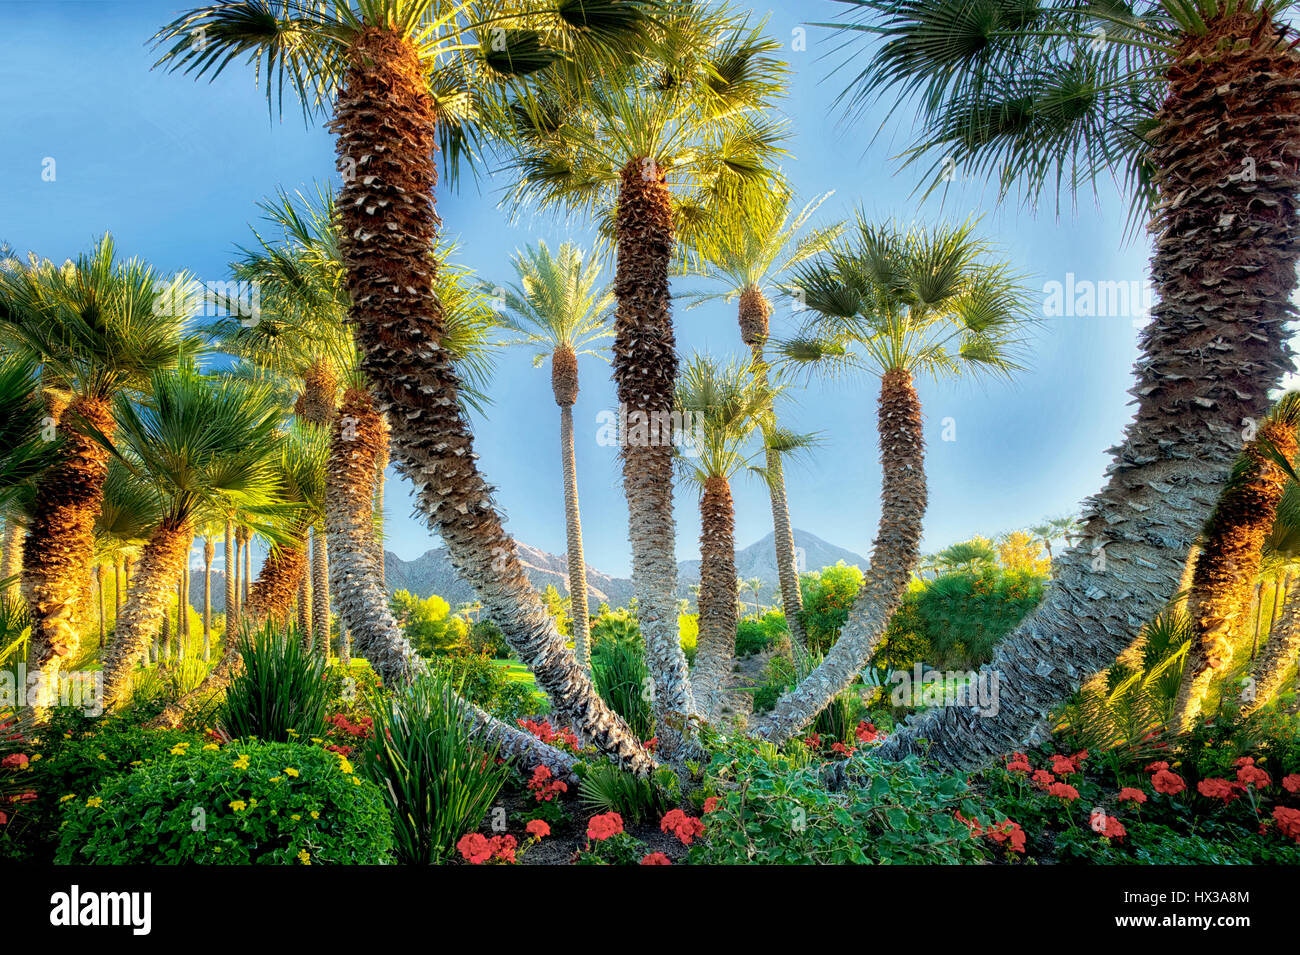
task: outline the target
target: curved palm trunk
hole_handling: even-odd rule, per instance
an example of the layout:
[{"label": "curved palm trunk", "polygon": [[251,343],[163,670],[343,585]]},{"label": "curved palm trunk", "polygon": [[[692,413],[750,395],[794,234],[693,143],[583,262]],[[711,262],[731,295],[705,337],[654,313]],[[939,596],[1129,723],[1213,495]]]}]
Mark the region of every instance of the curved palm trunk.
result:
[{"label": "curved palm trunk", "polygon": [[205,663],[210,661],[211,655],[212,607],[212,567],[215,556],[215,545],[210,535],[204,534],[204,584],[203,607],[203,659]]},{"label": "curved palm trunk", "polygon": [[1248,690],[1242,697],[1242,715],[1253,713],[1274,699],[1286,687],[1286,677],[1300,662],[1300,599],[1292,597],[1284,602],[1276,623],[1272,628],[1262,649],[1252,665]]},{"label": "curved palm trunk", "polygon": [[699,623],[697,657],[690,675],[695,703],[704,719],[709,719],[720,699],[734,659],[738,620],[734,535],[734,505],[727,477],[714,476],[706,480],[700,502],[701,528],[700,590],[698,595]]},{"label": "curved palm trunk", "polygon": [[661,752],[671,759],[679,748],[688,717],[695,709],[677,622],[677,574],[673,504],[673,456],[671,420],[678,363],[672,322],[669,275],[674,239],[671,196],[659,169],[648,175],[652,160],[633,160],[622,169],[616,222],[617,260],[614,288],[617,301],[613,363],[621,416],[626,412],[627,427],[622,436],[623,479],[629,512],[629,537],[640,627],[646,645],[646,662],[653,685],[657,735]]},{"label": "curved palm trunk", "polygon": [[1239,483],[1224,491],[1208,524],[1195,566],[1187,610],[1194,630],[1170,724],[1182,732],[1191,730],[1214,680],[1231,664],[1237,640],[1250,616],[1253,586],[1262,562],[1262,548],[1273,524],[1288,476],[1260,450],[1261,440],[1271,443],[1288,460],[1294,460],[1298,447],[1295,428],[1272,422],[1260,429],[1259,438],[1245,450],[1250,468]]},{"label": "curved palm trunk", "polygon": [[[1169,93],[1152,135],[1152,161],[1163,202],[1152,227],[1156,237],[1152,274],[1160,299],[1142,336],[1134,390],[1138,410],[1114,456],[1107,484],[1090,503],[1082,542],[1057,558],[1059,570],[1043,604],[1001,643],[982,677],[998,676],[996,713],[944,706],[910,722],[884,745],[883,755],[903,755],[924,737],[934,758],[961,766],[975,765],[1045,738],[1049,711],[1084,681],[1110,664],[1175,591],[1188,549],[1212,511],[1240,451],[1243,419],[1262,420],[1269,407],[1268,392],[1288,368],[1285,324],[1292,312],[1289,299],[1296,282],[1300,140],[1300,63],[1267,22],[1249,15],[1211,22],[1208,36],[1185,38],[1169,74]],[[1240,175],[1240,158],[1252,158],[1257,172],[1251,182]],[[1268,88],[1269,109],[1259,109],[1259,89]]]},{"label": "curved palm trunk", "polygon": [[64,661],[76,653],[81,643],[75,619],[89,579],[93,554],[93,528],[101,506],[109,456],[108,449],[83,431],[82,420],[110,439],[116,427],[108,401],[96,397],[78,396],[57,418],[59,432],[66,441],[61,459],[42,474],[37,486],[34,512],[25,538],[22,559],[22,589],[28,600],[32,618],[28,663],[30,674],[35,677],[33,705],[38,711],[49,704],[48,692],[55,692],[58,672]]},{"label": "curved palm trunk", "polygon": [[589,614],[586,571],[578,497],[572,410],[578,392],[577,359],[572,349],[566,346],[552,353],[552,388],[561,414],[561,444],[566,523],[567,568],[575,655],[580,666],[590,671]]},{"label": "curved palm trunk", "polygon": [[327,662],[330,656],[331,602],[331,594],[329,576],[329,561],[327,540],[321,529],[315,528],[312,537],[312,592],[311,601],[313,622],[312,626],[318,651]]},{"label": "curved palm trunk", "polygon": [[[793,533],[790,518],[781,456],[769,446],[765,451],[765,466],[773,519],[775,559],[782,598],[783,611],[791,637],[798,646],[807,647],[806,633],[801,617],[802,599]],[[753,374],[760,387],[767,388],[769,378],[768,367],[763,355],[763,348],[768,336],[771,307],[760,289],[751,286],[743,290],[739,298],[738,318],[742,339],[751,348]],[[769,437],[768,427],[765,423],[763,437],[767,445]]]},{"label": "curved palm trunk", "polygon": [[[389,414],[395,460],[417,487],[420,505],[448,548],[454,567],[479,593],[486,610],[504,628],[513,648],[551,698],[557,713],[603,751],[634,770],[648,771],[654,762],[626,726],[603,702],[567,647],[526,576],[492,503],[490,490],[476,466],[471,433],[457,401],[459,385],[450,355],[441,347],[443,332],[440,306],[433,291],[437,219],[434,209],[436,118],[427,94],[418,53],[409,39],[392,31],[370,28],[354,44],[333,121],[340,169],[346,173],[338,204],[353,323],[367,373],[381,411]],[[336,598],[342,610],[345,594],[335,585]]]},{"label": "curved palm trunk", "polygon": [[150,641],[168,618],[173,583],[187,554],[192,529],[188,520],[166,517],[155,530],[142,551],[135,574],[135,581],[118,620],[114,640],[105,652],[103,661],[104,709],[118,707],[130,699],[134,664],[147,652]]},{"label": "curved palm trunk", "polygon": [[867,663],[904,594],[920,556],[920,541],[927,502],[921,405],[909,371],[891,370],[883,375],[878,405],[878,425],[882,474],[881,514],[868,570],[848,618],[835,644],[811,674],[779,699],[774,709],[756,722],[751,734],[780,743],[794,735],[850,683]]}]

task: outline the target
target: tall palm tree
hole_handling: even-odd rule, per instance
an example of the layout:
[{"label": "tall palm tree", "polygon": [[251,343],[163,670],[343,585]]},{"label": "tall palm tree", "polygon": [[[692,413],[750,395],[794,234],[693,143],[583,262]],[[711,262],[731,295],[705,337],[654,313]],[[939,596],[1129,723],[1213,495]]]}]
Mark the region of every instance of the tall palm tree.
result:
[{"label": "tall palm tree", "polygon": [[23,542],[34,504],[34,483],[49,466],[57,462],[61,453],[61,438],[46,427],[46,406],[41,396],[35,363],[20,357],[10,355],[0,357],[0,406],[6,410],[0,422],[0,512],[4,517],[4,546],[0,561],[0,597],[17,600]]},{"label": "tall palm tree", "polygon": [[460,573],[477,590],[563,718],[573,721],[586,737],[623,764],[644,772],[653,762],[621,720],[603,702],[577,664],[528,581],[475,462],[471,433],[458,401],[460,381],[443,341],[442,315],[433,284],[436,273],[435,150],[441,145],[449,178],[475,143],[476,94],[498,78],[539,70],[555,60],[623,42],[640,28],[645,4],[604,2],[528,6],[528,17],[494,21],[476,33],[484,4],[438,0],[355,0],[329,5],[246,1],[219,4],[183,15],[161,31],[165,63],[200,75],[215,75],[240,54],[267,73],[268,103],[287,81],[308,110],[331,110],[340,173],[339,216],[351,321],[381,413],[390,413],[395,459],[419,489],[420,505],[445,542]]},{"label": "tall palm tree", "polygon": [[1237,643],[1249,619],[1255,580],[1260,572],[1268,542],[1288,480],[1286,472],[1271,459],[1275,454],[1287,462],[1294,461],[1300,448],[1296,430],[1300,420],[1300,392],[1288,392],[1274,405],[1245,449],[1203,533],[1196,558],[1187,605],[1193,636],[1187,656],[1171,722],[1179,731],[1192,729],[1214,680],[1232,661]]},{"label": "tall palm tree", "polygon": [[[115,637],[104,656],[104,695],[106,707],[118,706],[130,696],[131,670],[164,616],[171,586],[187,555],[195,523],[204,513],[231,506],[253,508],[273,505],[276,488],[271,462],[278,449],[275,438],[281,412],[269,392],[229,378],[206,378],[188,367],[175,372],[154,374],[150,397],[138,406],[119,396],[115,409],[118,426],[116,453],[125,466],[141,479],[153,482],[162,500],[161,517],[142,552],[132,590],[120,616]],[[107,436],[100,434],[99,439],[114,448]]]},{"label": "tall palm tree", "polygon": [[113,399],[145,387],[156,370],[174,367],[180,357],[197,349],[196,337],[186,331],[190,310],[189,279],[183,274],[167,279],[139,260],[117,261],[114,240],[105,235],[93,249],[61,267],[33,259],[25,265],[16,263],[0,270],[0,332],[40,363],[46,383],[60,392],[61,413],[50,415],[64,441],[61,460],[42,474],[24,547],[22,584],[33,614],[28,667],[37,678],[36,705],[41,707],[63,661],[76,654],[81,640],[74,622],[79,611],[90,611],[82,603],[93,560],[93,525],[100,506],[109,454],[90,433],[113,434]]},{"label": "tall palm tree", "polygon": [[[674,405],[691,418],[693,441],[678,452],[679,471],[699,491],[701,564],[698,599],[699,629],[696,660],[690,674],[692,692],[698,713],[707,720],[719,704],[734,658],[738,619],[738,581],[735,564],[734,507],[730,483],[735,474],[763,454],[765,448],[752,446],[755,433],[775,436],[773,429],[763,427],[772,410],[772,387],[754,377],[745,363],[723,363],[708,356],[695,356],[684,365],[678,382]],[[805,444],[805,439],[785,439],[786,451]]]},{"label": "tall palm tree", "polygon": [[1117,448],[1106,484],[1085,510],[1081,542],[1058,558],[1055,582],[1043,604],[1000,644],[989,667],[998,671],[1003,702],[996,716],[977,717],[962,708],[938,708],[894,735],[883,752],[900,755],[924,737],[933,756],[961,764],[979,763],[1042,735],[1049,710],[1133,642],[1137,626],[1165,606],[1180,578],[1189,547],[1208,518],[1241,450],[1243,419],[1260,420],[1268,408],[1268,392],[1288,369],[1285,325],[1296,280],[1300,73],[1293,29],[1260,0],[1224,5],[1215,0],[1145,0],[1131,7],[1057,1],[1011,9],[1000,1],[851,0],[860,21],[844,28],[884,38],[857,78],[852,97],[909,100],[921,116],[912,157],[933,159],[938,181],[963,175],[996,176],[1005,192],[1019,184],[1034,199],[1050,186],[1085,187],[1103,176],[1124,181],[1133,201],[1135,223],[1146,219],[1155,244],[1151,276],[1158,300],[1142,333],[1135,375],[1136,414]]},{"label": "tall palm tree", "polygon": [[[734,220],[711,216],[702,228],[687,234],[690,242],[684,274],[704,276],[722,285],[722,291],[688,296],[692,307],[719,299],[738,300],[738,319],[742,341],[750,348],[753,357],[752,372],[761,389],[769,379],[769,365],[764,355],[772,309],[769,297],[776,283],[793,267],[828,249],[844,228],[837,223],[804,232],[805,225],[831,193],[815,198],[791,218],[791,195],[782,191],[773,191],[751,213]],[[769,447],[766,464],[774,530],[774,549],[782,602],[789,632],[800,647],[807,644],[801,617],[802,596],[781,456]]]},{"label": "tall palm tree", "polygon": [[512,260],[519,281],[505,289],[503,326],[525,337],[509,343],[537,348],[536,366],[550,358],[553,395],[560,409],[562,466],[565,502],[568,576],[575,654],[581,667],[590,668],[588,597],[577,486],[572,410],[578,393],[578,356],[600,354],[592,345],[613,333],[608,324],[613,295],[609,287],[599,285],[600,263],[585,260],[582,250],[566,242],[554,256],[543,241],[536,247],[528,247]]},{"label": "tall palm tree", "polygon": [[808,678],[785,695],[753,729],[758,735],[782,741],[800,729],[856,677],[876,646],[919,564],[922,527],[927,501],[922,413],[914,376],[1009,375],[1019,368],[1016,359],[1028,313],[1027,295],[1005,265],[990,262],[991,249],[974,235],[970,225],[905,231],[869,224],[860,213],[854,237],[836,249],[796,268],[792,288],[812,314],[799,336],[779,345],[787,364],[836,371],[855,369],[879,376],[878,423],[882,472],[881,515],[868,572],[838,640]]},{"label": "tall palm tree", "polygon": [[672,493],[673,447],[669,432],[677,364],[669,282],[678,232],[726,209],[753,209],[757,196],[779,179],[768,167],[778,151],[779,129],[765,118],[766,107],[783,89],[784,67],[771,54],[780,46],[758,29],[723,13],[686,3],[665,5],[649,31],[643,54],[603,64],[599,73],[565,62],[550,67],[534,90],[513,100],[499,122],[517,152],[512,164],[519,177],[514,199],[598,214],[618,253],[614,289],[617,300],[613,366],[621,415],[630,425],[621,436],[624,490],[628,505],[632,567],[661,750],[671,757],[677,749],[677,734],[693,707],[686,665],[677,630],[675,538]]}]

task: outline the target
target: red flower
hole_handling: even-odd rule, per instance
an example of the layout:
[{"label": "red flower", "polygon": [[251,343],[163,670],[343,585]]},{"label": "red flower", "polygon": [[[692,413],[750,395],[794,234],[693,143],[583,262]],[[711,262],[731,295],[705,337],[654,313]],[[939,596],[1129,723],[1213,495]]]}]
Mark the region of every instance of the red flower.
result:
[{"label": "red flower", "polygon": [[530,835],[539,840],[544,837],[549,836],[551,832],[549,825],[543,820],[535,819],[529,821],[525,827],[526,831]]},{"label": "red flower", "polygon": [[516,851],[517,843],[515,837],[510,835],[500,835],[492,837],[490,844],[493,858],[510,863],[516,862]]},{"label": "red flower", "polygon": [[704,831],[704,825],[700,819],[687,816],[681,809],[673,809],[662,817],[660,827],[661,831],[674,834],[685,845],[690,845],[695,838],[702,835]]},{"label": "red flower", "polygon": [[1126,830],[1122,823],[1114,816],[1107,816],[1104,830],[1102,834],[1106,839],[1117,839],[1122,840],[1127,834]]},{"label": "red flower", "polygon": [[807,737],[802,741],[810,748],[815,749],[821,747],[821,739],[819,733],[814,732]]},{"label": "red flower", "polygon": [[1051,784],[1047,789],[1048,793],[1067,802],[1073,801],[1079,798],[1079,794],[1076,788],[1070,785],[1059,782]]},{"label": "red flower", "polygon": [[1242,786],[1221,778],[1202,779],[1197,785],[1197,791],[1205,797],[1222,799],[1225,804],[1239,797]]},{"label": "red flower", "polygon": [[[720,802],[719,797],[713,796],[706,798],[703,805],[703,811],[706,815],[716,810]],[[1300,775],[1295,778],[1300,779]]]},{"label": "red flower", "polygon": [[1247,756],[1243,756],[1234,761],[1234,767],[1254,766],[1254,757]]},{"label": "red flower", "polygon": [[661,852],[656,852],[644,856],[640,861],[639,865],[671,865],[671,862],[665,854]]},{"label": "red flower", "polygon": [[1273,817],[1276,822],[1281,833],[1291,838],[1300,844],[1300,810],[1279,806],[1273,810]]},{"label": "red flower", "polygon": [[25,768],[28,764],[28,757],[22,753],[13,753],[0,760],[0,767],[7,768]]},{"label": "red flower", "polygon": [[1257,789],[1262,789],[1271,784],[1271,777],[1267,772],[1253,765],[1253,761],[1242,764],[1238,770],[1237,775],[1238,782],[1248,789],[1252,785]]},{"label": "red flower", "polygon": [[1160,769],[1152,776],[1152,784],[1156,791],[1168,795],[1175,795],[1182,792],[1186,789],[1185,780],[1180,776],[1165,769]]},{"label": "red flower", "polygon": [[1164,761],[1150,763],[1146,768],[1147,772],[1155,773],[1169,769],[1169,763]]},{"label": "red flower", "polygon": [[855,749],[847,747],[843,742],[836,742],[831,747],[832,752],[846,756],[846,757],[851,756]]},{"label": "red flower", "polygon": [[8,820],[7,814],[0,810],[0,827],[6,824]]},{"label": "red flower", "polygon": [[566,792],[568,787],[565,782],[553,779],[551,771],[544,765],[536,766],[532,776],[527,785],[528,789],[533,792],[536,802],[547,802],[553,800],[559,793]]},{"label": "red flower", "polygon": [[1037,770],[1032,775],[1032,780],[1041,788],[1045,789],[1055,782],[1055,778],[1051,773],[1046,770]]},{"label": "red flower", "polygon": [[602,841],[620,833],[624,832],[623,822],[619,813],[611,812],[594,816],[589,821],[587,832],[588,838],[598,841]]},{"label": "red flower", "polygon": [[985,835],[995,843],[1001,845],[1005,843],[1011,851],[1023,854],[1025,850],[1026,840],[1026,835],[1018,824],[1008,819],[1004,819],[998,826],[990,826]]},{"label": "red flower", "polygon": [[1122,802],[1131,801],[1140,804],[1145,803],[1148,799],[1147,795],[1142,790],[1131,787],[1124,787],[1119,792],[1118,797],[1118,801]]},{"label": "red flower", "polygon": [[1281,783],[1284,789],[1292,794],[1300,793],[1300,774],[1290,774],[1282,779]]},{"label": "red flower", "polygon": [[1033,772],[1032,767],[1026,755],[1022,753],[1015,753],[1005,766],[1008,771],[1028,774]]},{"label": "red flower", "polygon": [[1063,776],[1073,774],[1078,772],[1078,768],[1070,757],[1058,754],[1051,757],[1052,771],[1058,775]]},{"label": "red flower", "polygon": [[657,735],[643,742],[643,746],[650,752],[653,753],[656,751],[658,742]]},{"label": "red flower", "polygon": [[486,837],[479,833],[470,833],[463,836],[457,843],[457,847],[463,858],[472,864],[478,865],[487,862],[492,856],[493,852],[492,845]]},{"label": "red flower", "polygon": [[861,742],[866,743],[873,742],[880,736],[874,724],[866,721],[860,721],[855,730],[855,736]]}]

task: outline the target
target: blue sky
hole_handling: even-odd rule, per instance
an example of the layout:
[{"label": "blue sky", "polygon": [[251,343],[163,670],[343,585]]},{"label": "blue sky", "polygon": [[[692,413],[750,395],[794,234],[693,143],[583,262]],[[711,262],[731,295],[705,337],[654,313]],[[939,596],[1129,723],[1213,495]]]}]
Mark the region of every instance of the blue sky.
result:
[{"label": "blue sky", "polygon": [[[278,188],[309,189],[335,176],[331,140],[321,128],[305,129],[295,105],[281,118],[268,116],[265,97],[249,72],[233,66],[213,84],[151,70],[150,36],[182,8],[171,2],[0,1],[0,240],[57,260],[73,256],[110,230],[123,254],[142,257],[165,271],[186,269],[206,280],[219,280],[257,217],[256,202]],[[926,420],[930,498],[923,546],[930,551],[980,532],[989,536],[1070,511],[1099,487],[1107,456],[1129,418],[1127,389],[1137,333],[1132,314],[1046,317],[1034,333],[1029,370],[1012,381],[919,382]],[[1013,201],[998,207],[992,190],[977,182],[954,182],[943,200],[916,201],[914,175],[892,158],[906,145],[910,113],[881,129],[882,110],[848,119],[834,101],[850,75],[833,34],[806,24],[835,17],[838,3],[806,1],[736,5],[766,14],[792,71],[790,96],[780,105],[793,130],[784,170],[804,199],[835,189],[818,218],[847,218],[860,206],[871,219],[932,222],[980,215],[979,229],[1025,277],[1038,302],[1048,282],[1141,282],[1150,256],[1145,236],[1125,242],[1126,200],[1107,182],[1055,217],[1051,196],[1037,213]],[[786,474],[794,524],[838,545],[867,554],[880,509],[873,378],[799,390],[783,417],[792,428],[821,433],[823,445]],[[474,419],[478,452],[514,536],[556,554],[565,550],[557,414],[546,369],[534,369],[526,349],[499,354],[488,414]],[[615,449],[597,446],[597,413],[616,404],[608,364],[584,357],[574,429],[588,564],[611,574],[628,573],[627,518]],[[498,206],[507,180],[488,168],[478,182],[463,176],[459,193],[441,192],[438,206],[448,232],[460,239],[459,259],[495,285],[511,279],[510,255],[525,242],[591,242],[587,223],[548,216],[511,223]],[[740,354],[734,307],[721,303],[675,314],[679,349]],[[439,542],[414,512],[409,490],[393,482],[387,499],[389,548],[408,560]],[[755,480],[737,480],[737,545],[746,546],[771,530],[766,492]],[[677,493],[678,558],[698,557],[698,511],[691,490]],[[789,331],[796,318],[778,305],[773,332]],[[791,49],[799,28],[806,30],[806,50]],[[956,440],[942,441],[945,419],[952,419]],[[53,159],[54,181],[42,177]]]}]

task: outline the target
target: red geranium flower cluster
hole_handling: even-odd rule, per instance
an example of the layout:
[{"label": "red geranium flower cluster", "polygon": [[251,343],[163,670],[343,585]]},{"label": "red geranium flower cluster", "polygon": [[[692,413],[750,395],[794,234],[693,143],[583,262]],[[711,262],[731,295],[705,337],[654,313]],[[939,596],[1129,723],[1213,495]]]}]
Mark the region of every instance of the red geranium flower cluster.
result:
[{"label": "red geranium flower cluster", "polygon": [[704,814],[709,814],[716,810],[720,802],[719,797],[711,796],[705,799],[703,806],[703,810]]},{"label": "red geranium flower cluster", "polygon": [[528,719],[517,720],[519,726],[531,733],[546,744],[561,747],[566,747],[574,751],[580,749],[580,741],[569,727],[563,727],[557,731],[552,726],[548,720],[535,721]]},{"label": "red geranium flower cluster", "polygon": [[551,831],[548,823],[540,819],[533,819],[526,824],[525,829],[528,834],[538,840],[550,835]]},{"label": "red geranium flower cluster", "polygon": [[516,862],[516,853],[517,843],[514,837],[510,835],[493,836],[491,840],[479,833],[468,833],[457,842],[457,848],[465,860],[476,865],[483,864],[493,860],[511,863]]},{"label": "red geranium flower cluster", "polygon": [[326,717],[326,722],[339,731],[349,736],[360,739],[369,739],[373,734],[373,719],[369,716],[362,716],[357,723],[352,723],[344,713],[337,713]]},{"label": "red geranium flower cluster", "polygon": [[1276,822],[1280,832],[1300,844],[1300,810],[1279,806],[1273,810],[1273,817]]},{"label": "red geranium flower cluster", "polygon": [[819,749],[822,744],[820,734],[813,732],[803,740],[804,744],[813,749]]},{"label": "red geranium flower cluster", "polygon": [[1086,749],[1070,756],[1057,754],[1049,758],[1052,765],[1052,771],[1058,775],[1063,776],[1081,772],[1082,764],[1088,757],[1088,750]]},{"label": "red geranium flower cluster", "polygon": [[1026,755],[1022,753],[1015,753],[1007,763],[1006,769],[1011,772],[1018,772],[1026,774],[1032,773],[1033,769]]},{"label": "red geranium flower cluster", "polygon": [[526,786],[533,794],[536,801],[541,802],[548,802],[554,799],[559,794],[567,791],[567,784],[560,780],[554,779],[550,769],[543,765],[539,765],[534,770],[532,776]]},{"label": "red geranium flower cluster", "polygon": [[1091,828],[1104,838],[1121,840],[1126,837],[1127,831],[1119,819],[1100,810],[1094,810],[1090,818]]},{"label": "red geranium flower cluster", "polygon": [[848,747],[842,742],[836,741],[831,747],[831,751],[837,754],[845,756],[846,758],[852,755],[855,751],[856,747]]},{"label": "red geranium flower cluster", "polygon": [[1046,789],[1056,781],[1054,776],[1047,770],[1041,769],[1033,772],[1031,777],[1032,781],[1042,789]]},{"label": "red geranium flower cluster", "polygon": [[0,767],[16,769],[21,769],[27,766],[29,761],[27,756],[22,753],[13,753],[0,760]]},{"label": "red geranium flower cluster", "polygon": [[1202,795],[1208,798],[1217,798],[1222,800],[1225,804],[1239,797],[1244,789],[1242,785],[1220,778],[1206,778],[1197,783],[1197,791]]},{"label": "red geranium flower cluster", "polygon": [[1024,854],[1026,844],[1026,835],[1018,823],[1005,819],[1000,823],[982,826],[977,819],[968,819],[959,811],[954,814],[958,820],[967,826],[973,837],[977,838],[982,836],[989,839],[997,845],[1005,845],[1012,851]]},{"label": "red geranium flower cluster", "polygon": [[1129,787],[1124,787],[1120,789],[1118,796],[1118,801],[1123,802],[1130,801],[1139,804],[1145,803],[1148,799],[1147,795],[1140,789]]},{"label": "red geranium flower cluster", "polygon": [[1300,774],[1292,774],[1284,777],[1281,781],[1283,788],[1287,791],[1294,794],[1300,793]]},{"label": "red geranium flower cluster", "polygon": [[1234,765],[1238,767],[1237,780],[1245,789],[1253,786],[1257,789],[1262,789],[1271,784],[1271,777],[1267,772],[1254,765],[1254,758],[1246,756],[1237,760]]},{"label": "red geranium flower cluster", "polygon": [[601,841],[624,832],[623,822],[619,813],[612,811],[591,817],[588,824],[587,837],[597,841]]},{"label": "red geranium flower cluster", "polygon": [[[0,734],[3,734],[17,724],[17,717],[14,716],[0,721]],[[12,741],[23,741],[24,737],[21,732],[15,731],[5,736],[6,739]]]},{"label": "red geranium flower cluster", "polygon": [[642,858],[639,863],[641,865],[671,865],[671,862],[665,854],[661,852],[655,852],[647,855]]},{"label": "red geranium flower cluster", "polygon": [[1055,782],[1046,789],[1048,793],[1067,802],[1073,801],[1079,799],[1079,793],[1076,788],[1068,784],[1060,782]]},{"label": "red geranium flower cluster", "polygon": [[1147,766],[1147,770],[1153,773],[1151,781],[1156,792],[1168,795],[1176,795],[1186,790],[1186,782],[1181,776],[1170,771],[1168,762],[1158,761]]},{"label": "red geranium flower cluster", "polygon": [[858,740],[863,743],[868,743],[876,741],[880,736],[874,724],[866,721],[860,721],[855,730],[855,735]]},{"label": "red geranium flower cluster", "polygon": [[688,816],[680,809],[672,809],[661,818],[660,828],[662,832],[674,834],[685,845],[690,845],[696,837],[703,835],[705,827],[701,819]]}]

